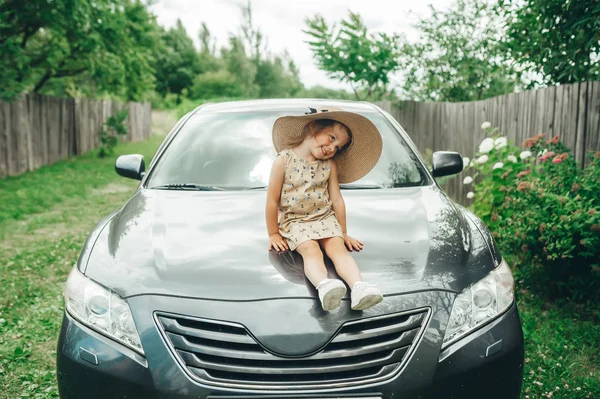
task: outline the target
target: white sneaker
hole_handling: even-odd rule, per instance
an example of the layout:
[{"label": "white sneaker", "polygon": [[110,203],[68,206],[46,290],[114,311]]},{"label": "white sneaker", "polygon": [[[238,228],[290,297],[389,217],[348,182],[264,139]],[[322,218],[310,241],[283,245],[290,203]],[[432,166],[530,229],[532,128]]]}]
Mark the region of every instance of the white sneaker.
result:
[{"label": "white sneaker", "polygon": [[383,300],[383,297],[379,289],[374,285],[359,281],[352,287],[351,294],[351,310],[362,310],[367,309],[377,304]]},{"label": "white sneaker", "polygon": [[342,299],[346,293],[346,288],[345,284],[341,281],[337,279],[330,279],[326,278],[319,283],[316,288],[317,288],[322,307],[324,311],[329,311],[335,309],[339,307]]}]

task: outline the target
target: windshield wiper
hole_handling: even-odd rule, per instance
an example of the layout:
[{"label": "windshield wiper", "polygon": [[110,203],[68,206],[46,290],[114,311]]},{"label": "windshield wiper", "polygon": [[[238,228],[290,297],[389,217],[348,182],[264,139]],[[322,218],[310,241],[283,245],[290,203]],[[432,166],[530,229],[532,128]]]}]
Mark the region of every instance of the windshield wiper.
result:
[{"label": "windshield wiper", "polygon": [[340,184],[340,189],[354,190],[373,189],[381,189],[386,187],[380,185],[374,184]]},{"label": "windshield wiper", "polygon": [[173,184],[168,184],[151,187],[151,189],[182,190],[210,191],[223,191],[226,189],[219,187],[207,185],[202,185],[191,183],[175,183]]}]

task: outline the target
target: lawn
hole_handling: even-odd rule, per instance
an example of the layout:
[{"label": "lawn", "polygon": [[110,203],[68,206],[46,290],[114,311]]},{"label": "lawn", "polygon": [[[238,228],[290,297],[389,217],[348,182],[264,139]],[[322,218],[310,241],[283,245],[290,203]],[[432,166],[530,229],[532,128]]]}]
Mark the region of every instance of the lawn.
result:
[{"label": "lawn", "polygon": [[[147,164],[162,139],[160,134],[144,142],[119,144],[113,156],[101,160],[92,152],[79,158],[61,162],[21,176],[0,180],[0,288],[0,379],[2,387],[0,398],[6,399],[25,398],[58,398],[55,368],[56,345],[63,309],[62,289],[67,276],[76,260],[87,234],[100,218],[121,206],[137,187],[136,181],[119,177],[114,171],[114,161],[119,154],[138,153],[145,155]],[[582,309],[574,305],[566,308],[542,302],[525,290],[519,289],[519,305],[526,341],[526,359],[523,398],[600,398],[600,327],[597,321],[586,317]]]}]

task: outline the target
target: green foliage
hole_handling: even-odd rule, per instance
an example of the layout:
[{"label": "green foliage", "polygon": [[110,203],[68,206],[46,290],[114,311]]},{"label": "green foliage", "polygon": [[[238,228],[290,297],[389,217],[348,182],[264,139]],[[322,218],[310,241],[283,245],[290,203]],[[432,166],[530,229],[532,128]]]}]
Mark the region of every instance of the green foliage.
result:
[{"label": "green foliage", "polygon": [[208,72],[196,76],[190,92],[191,98],[210,98],[222,96],[229,97],[244,96],[243,86],[240,86],[235,76],[227,70],[220,70],[213,72]]},{"label": "green foliage", "polygon": [[[10,99],[24,91],[30,91],[56,95],[69,95],[70,90],[92,96],[98,96],[107,93],[127,99],[139,100],[152,87],[154,78],[151,63],[157,28],[154,18],[139,0],[57,0],[51,2],[4,0],[0,4],[0,68],[3,72],[0,84],[0,98]],[[50,81],[53,85],[47,86]]]},{"label": "green foliage", "polygon": [[565,146],[560,143],[558,136],[547,140],[541,134],[524,141],[525,149],[506,143],[506,138],[498,136],[496,129],[488,129],[490,136],[483,141],[470,169],[475,180],[473,209],[490,228],[505,253],[515,256],[519,262],[518,277],[533,290],[547,298],[568,298],[581,303],[596,298],[600,289],[600,176],[600,152],[590,155],[589,163],[583,168],[578,165]]},{"label": "green foliage", "polygon": [[600,79],[600,3],[596,0],[499,0],[500,10],[506,17],[508,29],[504,41],[504,46],[509,55],[519,63],[527,67],[540,78],[532,77],[532,84],[543,84],[570,83]]},{"label": "green foliage", "polygon": [[402,96],[409,99],[425,101],[473,101],[513,92],[519,81],[518,74],[509,66],[509,62],[502,55],[499,44],[503,21],[495,12],[488,0],[459,0],[446,11],[440,11],[430,5],[432,16],[421,20],[415,26],[421,40],[415,44],[405,43],[402,48],[401,64],[404,78],[402,89]]},{"label": "green foliage", "polygon": [[194,78],[193,84],[189,89],[189,96],[194,99],[200,101],[219,98],[233,99],[238,98],[269,98],[290,97],[296,95],[303,87],[299,77],[299,73],[289,54],[277,55],[272,55],[268,52],[262,32],[253,22],[251,5],[247,2],[247,6],[240,6],[242,17],[240,28],[241,34],[230,36],[228,46],[221,49],[221,58],[215,56],[214,41],[205,25],[200,33],[201,49],[200,54],[201,64],[208,69]]},{"label": "green foliage", "polygon": [[244,45],[241,38],[232,35],[229,40],[229,48],[223,48],[221,52],[224,64],[227,71],[235,77],[244,95],[251,97],[258,97],[260,89],[255,83],[255,81],[257,70],[257,64],[248,58]]},{"label": "green foliage", "polygon": [[348,18],[341,20],[339,29],[335,24],[330,27],[322,16],[318,14],[306,20],[307,29],[302,31],[311,37],[308,42],[316,60],[318,66],[330,76],[339,80],[350,84],[355,93],[356,99],[373,101],[389,96],[388,87],[390,83],[390,74],[398,69],[399,46],[399,36],[382,33],[374,34],[369,33],[359,14],[349,12]]},{"label": "green foliage", "polygon": [[192,40],[188,35],[180,20],[178,20],[175,27],[163,32],[161,39],[161,45],[157,46],[154,63],[156,82],[156,91],[164,96],[168,93],[172,93],[180,95],[184,89],[191,87],[195,76],[202,71],[200,60],[195,48]]},{"label": "green foliage", "polygon": [[299,77],[299,73],[295,65],[289,56],[285,54],[284,58],[276,56],[270,60],[261,61],[258,66],[255,80],[260,90],[260,98],[271,98],[292,97],[296,95],[303,87]]},{"label": "green foliage", "polygon": [[128,109],[124,109],[109,117],[100,129],[100,144],[98,156],[102,158],[112,154],[118,142],[118,137],[127,134],[127,128],[126,121],[128,117]]},{"label": "green foliage", "polygon": [[318,85],[317,86],[302,89],[297,93],[296,97],[303,98],[309,98],[332,99],[351,100],[355,98],[354,94],[344,90],[332,89],[322,86]]}]

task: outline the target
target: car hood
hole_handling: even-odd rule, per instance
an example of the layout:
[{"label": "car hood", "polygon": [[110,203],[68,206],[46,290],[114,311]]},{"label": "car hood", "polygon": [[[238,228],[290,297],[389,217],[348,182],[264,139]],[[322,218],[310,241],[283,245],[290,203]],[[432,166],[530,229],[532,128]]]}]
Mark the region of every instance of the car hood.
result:
[{"label": "car hood", "polygon": [[[269,252],[264,211],[267,191],[189,191],[145,189],[141,188],[117,213],[91,234],[95,240],[87,255],[80,258],[79,268],[89,277],[124,297],[145,294],[160,294],[194,298],[229,300],[314,297],[317,293],[304,276],[301,256],[294,252]],[[484,239],[473,216],[450,201],[437,186],[411,188],[360,190],[344,190],[349,234],[364,242],[364,250],[351,253],[357,262],[364,280],[378,285],[384,295],[398,294],[436,289],[457,292],[489,272],[495,265],[489,238]],[[334,266],[326,258],[326,264],[331,275],[336,276]]]}]

